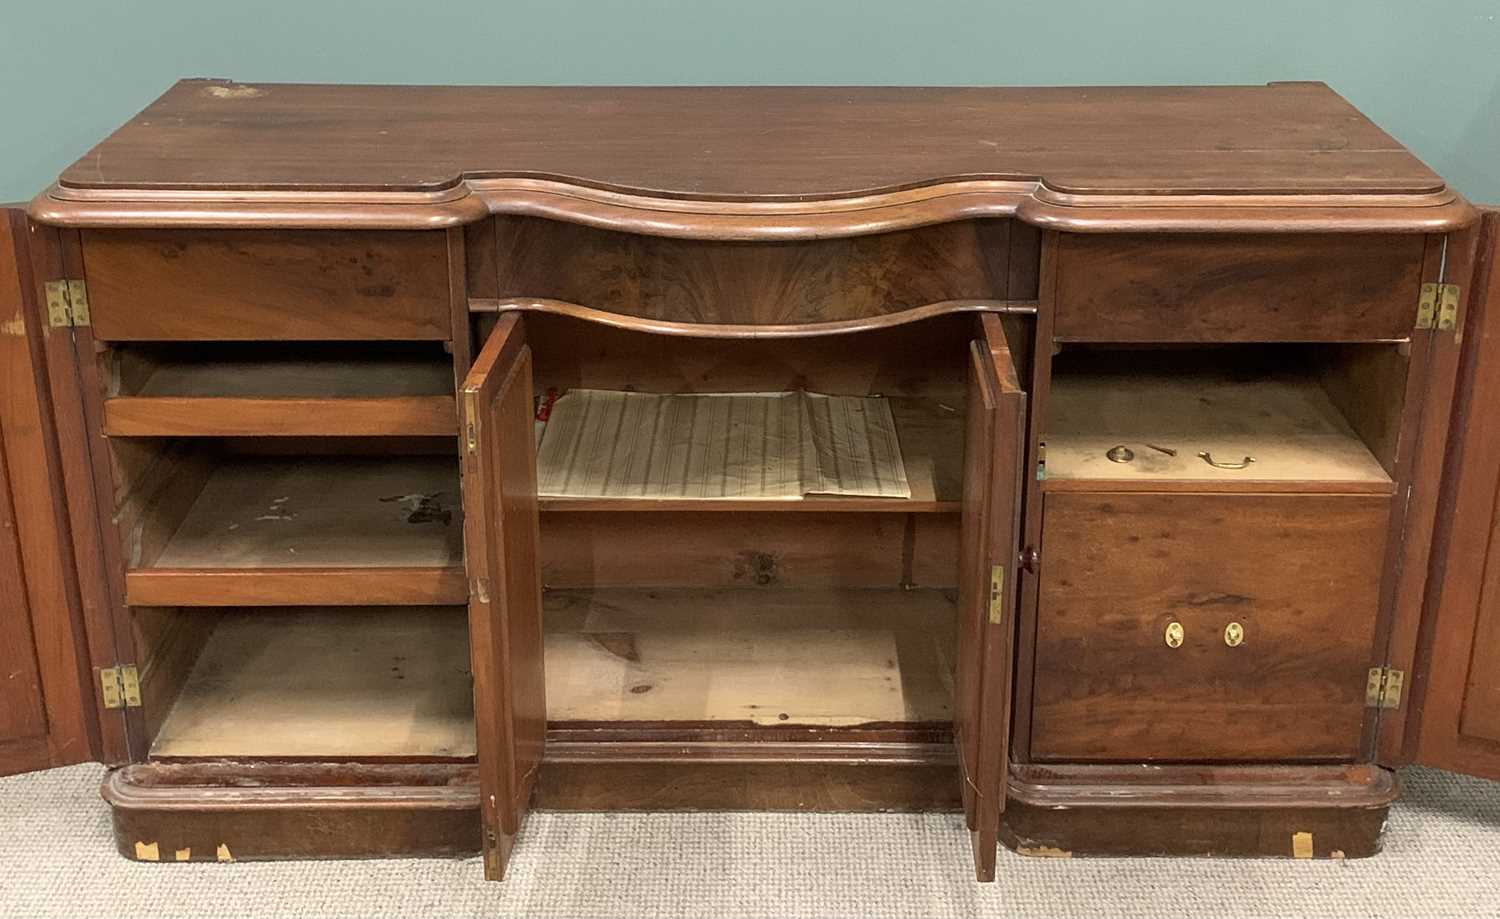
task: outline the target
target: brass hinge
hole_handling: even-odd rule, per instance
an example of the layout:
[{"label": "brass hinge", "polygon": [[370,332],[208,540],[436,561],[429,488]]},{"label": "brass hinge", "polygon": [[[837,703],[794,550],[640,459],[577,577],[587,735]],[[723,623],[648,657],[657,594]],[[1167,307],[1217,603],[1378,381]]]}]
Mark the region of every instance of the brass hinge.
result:
[{"label": "brass hinge", "polygon": [[988,619],[991,624],[998,624],[1002,621],[1003,598],[1004,568],[998,564],[991,568],[990,587],[988,601]]},{"label": "brass hinge", "polygon": [[51,280],[44,285],[49,325],[53,327],[87,326],[91,325],[91,320],[86,283],[82,280]]},{"label": "brass hinge", "polygon": [[1460,293],[1460,285],[1452,284],[1424,283],[1420,287],[1418,310],[1415,328],[1419,330],[1436,328],[1442,331],[1451,331],[1457,328]]},{"label": "brass hinge", "polygon": [[1367,707],[1395,709],[1401,705],[1404,682],[1404,671],[1398,669],[1383,667],[1369,668],[1367,676],[1366,701]]},{"label": "brass hinge", "polygon": [[100,669],[101,692],[105,709],[134,708],[142,707],[141,692],[137,668],[133,665],[118,665],[114,667]]}]

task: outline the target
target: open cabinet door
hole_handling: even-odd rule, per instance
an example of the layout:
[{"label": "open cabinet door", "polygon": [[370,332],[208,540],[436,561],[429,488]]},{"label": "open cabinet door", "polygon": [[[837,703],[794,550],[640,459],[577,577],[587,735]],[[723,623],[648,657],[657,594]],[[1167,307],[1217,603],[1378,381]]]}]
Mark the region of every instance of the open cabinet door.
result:
[{"label": "open cabinet door", "polygon": [[1500,414],[1494,410],[1500,391],[1500,269],[1500,210],[1486,211],[1478,236],[1477,260],[1470,285],[1459,378],[1436,545],[1412,695],[1417,720],[1416,762],[1500,780]]},{"label": "open cabinet door", "polygon": [[965,813],[972,840],[976,877],[982,881],[994,880],[1000,817],[1004,808],[1008,758],[1016,586],[1015,570],[1019,553],[1027,402],[999,316],[987,315],[980,321],[981,335],[971,344],[963,493],[958,652],[955,685],[955,736],[962,774]]},{"label": "open cabinet door", "polygon": [[546,722],[539,558],[539,512],[536,489],[532,357],[520,316],[502,315],[463,384],[463,490],[466,555],[470,585],[469,618],[480,782],[485,878],[502,880],[512,843],[525,813],[542,756]]},{"label": "open cabinet door", "polygon": [[36,308],[28,223],[20,209],[0,209],[0,776],[89,760],[98,746],[87,649],[72,580],[61,472],[45,380],[42,311]]}]

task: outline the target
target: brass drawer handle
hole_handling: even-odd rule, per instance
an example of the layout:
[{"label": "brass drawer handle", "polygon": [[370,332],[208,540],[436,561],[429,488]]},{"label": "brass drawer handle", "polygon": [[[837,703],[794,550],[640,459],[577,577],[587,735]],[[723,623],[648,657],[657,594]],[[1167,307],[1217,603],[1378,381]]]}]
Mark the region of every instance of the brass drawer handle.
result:
[{"label": "brass drawer handle", "polygon": [[1231,622],[1226,625],[1223,635],[1224,641],[1227,646],[1232,648],[1237,647],[1243,643],[1245,635],[1243,626],[1238,622]]},{"label": "brass drawer handle", "polygon": [[1165,644],[1170,648],[1178,648],[1183,644],[1185,636],[1183,625],[1177,621],[1172,621],[1165,627],[1164,638]]},{"label": "brass drawer handle", "polygon": [[1253,456],[1245,456],[1243,460],[1239,463],[1214,461],[1209,451],[1201,451],[1195,454],[1211,466],[1222,469],[1243,469],[1247,467],[1256,460]]}]

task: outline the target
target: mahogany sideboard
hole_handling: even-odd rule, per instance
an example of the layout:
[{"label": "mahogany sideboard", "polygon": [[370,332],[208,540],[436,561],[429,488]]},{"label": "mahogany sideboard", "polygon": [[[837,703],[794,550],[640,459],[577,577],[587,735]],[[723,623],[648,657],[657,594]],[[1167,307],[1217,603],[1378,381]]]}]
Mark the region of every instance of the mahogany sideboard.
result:
[{"label": "mahogany sideboard", "polygon": [[[500,879],[528,809],[961,810],[979,879],[993,879],[998,843],[1026,854],[1364,856],[1378,852],[1399,766],[1412,761],[1500,777],[1500,606],[1494,597],[1500,422],[1478,407],[1500,388],[1500,284],[1489,266],[1500,218],[1482,213],[1323,84],[1196,88],[594,88],[320,86],[179,82],[0,224],[0,480],[1,771],[102,759],[120,853],[148,862],[483,853],[485,876]],[[807,392],[876,397],[892,412],[910,498],[542,497],[537,480],[537,421],[557,394],[590,389],[660,393]],[[598,440],[578,460],[608,472],[614,442]]]}]

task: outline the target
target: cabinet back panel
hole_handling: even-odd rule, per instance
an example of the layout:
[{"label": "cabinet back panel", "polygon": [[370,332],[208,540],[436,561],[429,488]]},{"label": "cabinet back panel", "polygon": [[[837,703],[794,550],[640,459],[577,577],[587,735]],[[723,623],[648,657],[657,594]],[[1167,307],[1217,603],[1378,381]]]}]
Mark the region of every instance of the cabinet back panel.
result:
[{"label": "cabinet back panel", "polygon": [[957,584],[958,514],[710,512],[615,511],[599,513],[558,511],[544,514],[541,524],[543,583],[548,588],[611,586],[652,587],[891,587],[906,584],[928,587],[952,587]]},{"label": "cabinet back panel", "polygon": [[946,316],[898,327],[850,334],[784,339],[741,339],[685,338],[618,329],[569,318],[533,314],[526,317],[528,336],[536,356],[536,390],[586,388],[669,393],[806,391],[854,395],[921,396],[944,400],[962,417],[968,344],[976,333],[973,315]]}]

